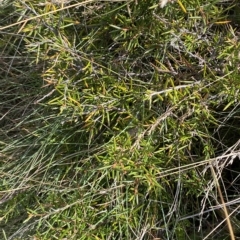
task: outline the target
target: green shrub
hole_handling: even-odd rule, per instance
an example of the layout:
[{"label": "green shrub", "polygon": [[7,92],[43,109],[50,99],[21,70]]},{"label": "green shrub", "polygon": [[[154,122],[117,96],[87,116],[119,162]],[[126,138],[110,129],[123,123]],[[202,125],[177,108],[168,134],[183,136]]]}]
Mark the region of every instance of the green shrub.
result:
[{"label": "green shrub", "polygon": [[[2,238],[11,239],[101,239],[191,239],[201,235],[201,240],[210,233],[205,225],[219,223],[224,217],[220,216],[220,210],[210,211],[211,220],[201,218],[201,212],[219,203],[215,177],[209,167],[212,163],[218,178],[223,180],[221,186],[226,202],[234,198],[223,191],[227,184],[222,174],[230,160],[237,157],[239,133],[238,127],[239,109],[239,47],[237,31],[228,21],[226,8],[215,1],[186,1],[171,3],[160,9],[158,1],[31,1],[14,1],[1,10],[0,46],[2,55],[1,125],[0,154],[1,193],[2,199],[0,203]],[[216,231],[223,236],[221,225]],[[199,216],[200,222],[194,221]]]}]

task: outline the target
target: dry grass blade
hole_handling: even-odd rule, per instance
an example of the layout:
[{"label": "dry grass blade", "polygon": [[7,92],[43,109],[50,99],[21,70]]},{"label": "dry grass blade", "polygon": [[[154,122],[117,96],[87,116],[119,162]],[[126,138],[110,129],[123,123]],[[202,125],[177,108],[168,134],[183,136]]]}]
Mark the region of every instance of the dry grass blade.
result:
[{"label": "dry grass blade", "polygon": [[[32,20],[33,20],[49,15],[72,8],[82,6],[84,6],[88,4],[96,2],[96,0],[86,0],[86,1],[69,5],[68,6],[64,6],[61,8],[46,12],[47,13],[40,14],[36,16],[28,18],[29,19],[22,20],[18,22],[11,24],[8,25],[3,27],[0,27],[0,30],[4,30],[12,27],[17,25],[24,24],[24,25],[28,22]],[[103,2],[110,2],[108,1],[115,2],[119,2],[130,1],[128,0],[100,0]]]},{"label": "dry grass blade", "polygon": [[225,202],[220,187],[217,176],[214,169],[212,165],[210,165],[211,171],[217,188],[221,203],[223,207],[223,211],[225,216],[225,220],[226,220],[229,231],[229,234],[231,238],[231,240],[235,240],[235,236],[230,218]]}]

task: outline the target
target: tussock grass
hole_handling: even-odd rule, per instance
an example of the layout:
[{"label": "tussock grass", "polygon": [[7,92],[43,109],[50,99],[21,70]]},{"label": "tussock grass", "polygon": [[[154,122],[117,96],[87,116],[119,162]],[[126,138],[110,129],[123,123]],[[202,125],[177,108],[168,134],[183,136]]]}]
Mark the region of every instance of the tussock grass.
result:
[{"label": "tussock grass", "polygon": [[[157,1],[31,1],[4,3],[0,12],[1,18],[0,37],[1,89],[0,122],[1,126],[0,147],[0,204],[2,239],[211,239],[226,239],[229,234],[233,237],[239,233],[237,210],[238,197],[239,147],[239,47],[236,23],[229,23],[230,9],[235,9],[235,5],[201,1],[180,1],[168,4],[162,9]],[[224,225],[229,216],[228,225],[230,232]]]}]

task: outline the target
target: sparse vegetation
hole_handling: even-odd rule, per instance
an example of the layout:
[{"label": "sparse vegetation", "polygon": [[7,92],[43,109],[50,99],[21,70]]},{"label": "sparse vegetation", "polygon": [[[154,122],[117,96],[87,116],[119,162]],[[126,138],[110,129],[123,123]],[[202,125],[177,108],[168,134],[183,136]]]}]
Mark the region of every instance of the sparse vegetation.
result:
[{"label": "sparse vegetation", "polygon": [[153,239],[234,239],[240,234],[240,223],[238,219],[239,197],[240,96],[239,51],[239,20],[236,13],[239,9],[239,3],[234,1],[221,1],[185,0],[168,3],[163,9],[157,0],[101,1],[97,0],[75,1],[16,0],[12,1],[2,1],[0,9],[0,69],[1,73],[0,110],[0,238],[9,240],[20,239],[75,239],[79,240],[104,239],[148,240]]}]

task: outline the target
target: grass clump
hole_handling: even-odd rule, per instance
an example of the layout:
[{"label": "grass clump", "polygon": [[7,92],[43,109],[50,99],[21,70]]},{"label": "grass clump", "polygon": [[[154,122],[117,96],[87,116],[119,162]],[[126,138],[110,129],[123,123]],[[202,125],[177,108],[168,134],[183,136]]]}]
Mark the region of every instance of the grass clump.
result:
[{"label": "grass clump", "polygon": [[[231,3],[227,6],[215,2],[193,1],[169,3],[165,8],[160,8],[158,1],[16,1],[6,4],[1,11],[0,45],[2,68],[0,157],[1,193],[0,206],[2,239],[194,239],[225,238],[224,232],[229,232],[220,222],[230,216],[229,227],[233,226],[232,240],[239,233],[236,206],[238,191],[236,173],[239,169],[238,164],[234,173],[230,163],[237,164],[239,139],[238,121],[239,115],[239,90],[238,55],[239,47],[237,29],[234,24],[228,22],[229,10],[236,7]],[[203,214],[210,213],[210,217],[205,219]],[[224,202],[228,212],[221,207]]]}]

